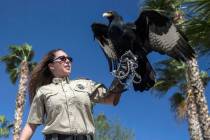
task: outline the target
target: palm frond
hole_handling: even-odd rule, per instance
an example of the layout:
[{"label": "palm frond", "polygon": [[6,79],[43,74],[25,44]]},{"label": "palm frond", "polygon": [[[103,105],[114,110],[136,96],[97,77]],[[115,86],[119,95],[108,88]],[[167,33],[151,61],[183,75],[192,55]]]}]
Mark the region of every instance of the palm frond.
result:
[{"label": "palm frond", "polygon": [[205,87],[207,86],[210,80],[210,78],[207,72],[205,71],[201,71],[200,74],[201,79]]},{"label": "palm frond", "polygon": [[196,13],[195,14],[193,14],[201,19],[206,20],[204,19],[209,19],[210,17],[210,1],[208,0],[189,0],[184,3],[187,4],[189,9],[192,13]]},{"label": "palm frond", "polygon": [[185,98],[183,93],[177,93],[179,92],[175,93],[174,93],[172,97],[170,98],[171,104],[171,110],[175,113],[175,117],[179,120],[183,120],[186,116],[186,112],[187,108]]},{"label": "palm frond", "polygon": [[0,137],[8,137],[9,136],[9,132],[10,128],[8,126],[8,121],[7,121],[5,116],[4,115],[0,115]]},{"label": "palm frond", "polygon": [[181,4],[182,4],[184,0],[178,0],[180,1],[172,0],[146,0],[144,3],[144,8],[142,9],[150,9],[155,10],[170,17],[174,17],[175,12],[179,9]]},{"label": "palm frond", "polygon": [[30,65],[30,69],[31,71],[35,63],[31,61],[34,55],[34,51],[33,53],[32,48],[29,44],[26,43],[22,45],[10,45],[9,48],[9,54],[4,56],[0,57],[0,61],[4,62],[6,65],[6,71],[9,75],[10,79],[13,84],[15,84],[19,76],[20,72],[20,66],[23,61],[27,61]]},{"label": "palm frond", "polygon": [[157,71],[157,81],[152,91],[154,92],[152,93],[157,93],[154,95],[160,96],[164,95],[172,88],[176,87],[182,91],[182,86],[186,81],[184,77],[185,77],[185,75],[186,65],[175,60],[171,59],[167,59],[156,63],[155,68],[156,73]]},{"label": "palm frond", "polygon": [[176,82],[175,81],[163,80],[164,79],[160,80],[161,79],[157,80],[157,81],[154,86],[152,90],[152,93],[155,93],[156,96],[160,97],[166,94],[169,90],[170,89],[176,85]]},{"label": "palm frond", "polygon": [[29,63],[29,71],[32,71],[37,64],[37,62],[33,62]]},{"label": "palm frond", "polygon": [[195,18],[192,19],[184,23],[186,27],[186,33],[190,39],[190,43],[195,46],[197,46],[197,50],[199,50],[198,52],[202,55],[207,54],[210,48],[210,42],[209,38],[210,34],[210,21],[206,21]]},{"label": "palm frond", "polygon": [[157,63],[156,62],[155,69],[157,72],[158,79],[171,80],[176,81],[180,81],[184,79],[184,74],[186,67],[187,66],[183,63],[181,63],[175,60],[169,59],[161,61]]},{"label": "palm frond", "polygon": [[183,24],[186,26],[186,33],[190,39],[190,43],[195,46],[197,46],[196,48],[201,55],[210,54],[210,42],[209,38],[210,34],[210,1],[208,0],[187,0],[185,4],[186,4],[188,8],[187,12],[191,14],[190,15],[188,21]]},{"label": "palm frond", "polygon": [[32,50],[32,46],[30,46],[30,45],[26,43],[22,45],[22,49],[25,59],[25,60],[30,61],[31,61],[32,57],[33,59],[34,52]]},{"label": "palm frond", "polygon": [[15,84],[20,74],[20,72],[18,68],[14,69],[10,69],[9,72],[9,76],[11,80],[12,84]]}]

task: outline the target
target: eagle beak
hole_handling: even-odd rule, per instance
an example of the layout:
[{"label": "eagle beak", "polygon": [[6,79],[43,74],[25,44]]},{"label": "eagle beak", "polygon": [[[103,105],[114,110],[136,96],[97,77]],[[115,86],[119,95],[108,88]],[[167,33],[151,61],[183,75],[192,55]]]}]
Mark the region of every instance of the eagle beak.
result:
[{"label": "eagle beak", "polygon": [[104,12],[102,16],[105,17],[111,17],[113,15],[111,13],[107,12],[105,12],[105,14]]}]

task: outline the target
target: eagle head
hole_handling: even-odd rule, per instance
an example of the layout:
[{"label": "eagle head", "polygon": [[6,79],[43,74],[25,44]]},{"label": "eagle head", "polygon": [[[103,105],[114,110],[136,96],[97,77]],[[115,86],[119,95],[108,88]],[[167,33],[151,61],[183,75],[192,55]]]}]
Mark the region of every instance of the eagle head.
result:
[{"label": "eagle head", "polygon": [[119,17],[118,13],[114,11],[108,11],[103,13],[103,17],[106,17],[109,21],[110,23],[114,18]]}]

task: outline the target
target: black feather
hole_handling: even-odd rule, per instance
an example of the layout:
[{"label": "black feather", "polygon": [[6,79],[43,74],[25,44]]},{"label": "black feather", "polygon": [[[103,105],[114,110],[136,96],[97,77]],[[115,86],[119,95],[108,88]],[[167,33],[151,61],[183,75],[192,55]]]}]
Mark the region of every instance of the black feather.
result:
[{"label": "black feather", "polygon": [[[141,75],[142,80],[141,83],[133,83],[134,90],[138,91],[142,91],[150,89],[155,83],[155,73],[152,67],[147,58],[147,54],[153,51],[159,52],[161,54],[166,54],[171,57],[179,61],[185,62],[195,57],[195,53],[189,44],[186,37],[184,35],[173,23],[171,19],[153,10],[143,10],[140,15],[135,22],[131,23],[125,23],[122,18],[118,13],[114,11],[110,11],[105,14],[109,21],[108,25],[97,23],[92,23],[92,30],[96,39],[98,40],[103,51],[108,60],[110,68],[110,71],[117,68],[117,66],[122,55],[128,50],[132,52],[137,58],[139,67],[136,69],[138,74]],[[134,76],[134,80],[138,79]]]},{"label": "black feather", "polygon": [[189,44],[186,37],[173,23],[169,18],[153,10],[145,10],[140,14],[139,18],[135,21],[136,27],[136,35],[140,36],[142,38],[143,42],[147,42],[151,45],[144,45],[145,49],[145,50],[156,51],[160,53],[161,54],[166,54],[172,57],[177,60],[186,62],[186,61],[191,59],[196,56],[194,51]]}]

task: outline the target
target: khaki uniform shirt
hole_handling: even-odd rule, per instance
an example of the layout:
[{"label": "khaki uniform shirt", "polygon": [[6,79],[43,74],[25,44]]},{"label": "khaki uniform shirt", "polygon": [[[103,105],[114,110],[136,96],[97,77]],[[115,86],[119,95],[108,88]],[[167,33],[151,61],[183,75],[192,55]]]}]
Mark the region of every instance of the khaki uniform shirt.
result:
[{"label": "khaki uniform shirt", "polygon": [[40,87],[37,91],[32,103],[27,122],[33,124],[44,124],[44,128],[42,132],[45,134],[57,133],[62,134],[94,134],[95,130],[94,126],[94,122],[91,110],[91,101],[95,102],[99,102],[99,98],[100,99],[106,96],[107,90],[102,84],[97,84],[90,80],[83,79],[75,80],[71,80],[59,78],[54,78],[51,84]]}]

